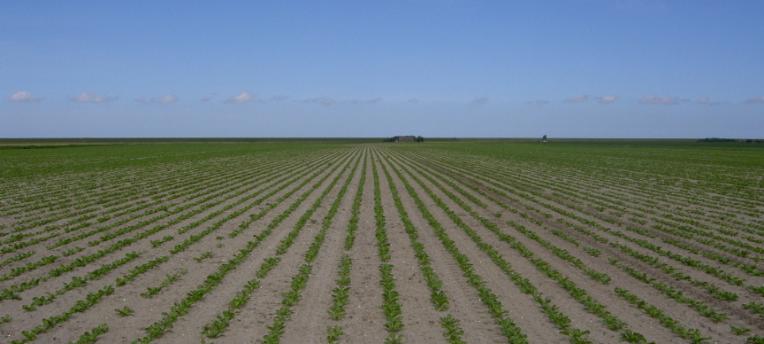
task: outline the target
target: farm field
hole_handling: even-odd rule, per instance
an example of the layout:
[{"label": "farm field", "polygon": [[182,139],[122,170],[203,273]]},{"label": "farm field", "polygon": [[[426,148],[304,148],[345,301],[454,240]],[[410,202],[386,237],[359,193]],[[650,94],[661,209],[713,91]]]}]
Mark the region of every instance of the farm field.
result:
[{"label": "farm field", "polygon": [[764,148],[757,144],[674,141],[575,141],[547,143],[489,140],[412,143],[378,143],[325,140],[264,142],[180,142],[12,145],[0,147],[0,342],[5,343],[447,343],[764,343]]}]

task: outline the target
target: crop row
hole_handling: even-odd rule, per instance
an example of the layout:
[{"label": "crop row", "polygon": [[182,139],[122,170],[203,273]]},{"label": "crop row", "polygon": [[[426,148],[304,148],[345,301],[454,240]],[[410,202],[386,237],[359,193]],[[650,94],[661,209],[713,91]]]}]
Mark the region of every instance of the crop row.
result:
[{"label": "crop row", "polygon": [[402,176],[397,170],[394,170],[403,184],[409,195],[414,201],[417,208],[433,230],[439,240],[446,250],[454,259],[462,271],[468,282],[477,292],[481,300],[488,309],[501,331],[510,343],[527,343],[527,337],[520,327],[512,321],[508,315],[509,313],[503,305],[499,297],[486,286],[486,282],[475,270],[473,265],[467,256],[461,252],[454,241],[449,237],[441,223],[437,221],[413,188]]},{"label": "crop row", "polygon": [[[57,325],[69,319],[74,313],[83,312],[98,303],[103,296],[111,294],[115,288],[127,286],[130,282],[134,281],[137,277],[150,271],[169,260],[171,257],[166,255],[155,258],[148,262],[131,269],[123,275],[117,278],[115,286],[109,285],[103,288],[97,293],[98,297],[94,298],[92,293],[87,296],[84,300],[77,301],[76,308],[76,312],[67,311],[62,314],[52,316],[43,320],[42,324],[37,326],[25,332],[33,333],[35,337],[41,333],[45,332]],[[182,248],[170,253],[177,254],[188,248],[190,245],[184,245],[180,247]],[[189,293],[190,296],[195,294]],[[104,293],[110,290],[110,292]]]},{"label": "crop row", "polygon": [[[420,270],[430,291],[430,298],[435,310],[440,311],[446,311],[449,307],[449,301],[448,296],[443,289],[443,282],[432,267],[431,260],[424,246],[420,241],[418,232],[410,219],[391,176],[384,164],[380,164],[387,181],[389,189],[401,220],[415,254]],[[440,321],[444,336],[449,343],[465,343],[462,337],[463,331],[458,321],[450,313],[441,316]]]},{"label": "crop row", "polygon": [[[563,209],[542,202],[541,205],[550,209],[564,216],[580,222],[586,226],[592,226],[598,229],[623,238],[633,239],[618,231],[610,229],[588,220],[582,218]],[[706,266],[706,270],[701,270],[713,275],[721,276],[731,282],[737,281],[735,277]],[[596,238],[602,242],[607,242],[607,240],[587,229],[586,234],[591,237]],[[509,197],[508,195],[492,187],[490,191]],[[503,187],[494,182],[487,182],[494,187]],[[577,230],[582,228],[579,226],[572,226],[568,221],[566,225],[573,227]],[[617,244],[621,248],[629,248],[621,244]],[[469,172],[465,172],[466,174],[470,174]],[[632,250],[630,253],[636,252]],[[688,264],[692,263],[686,262]]]},{"label": "crop row", "polygon": [[[150,342],[159,338],[172,327],[175,322],[182,316],[188,313],[193,305],[200,301],[220,284],[226,276],[247,259],[254,250],[266,239],[270,236],[275,228],[295,211],[304,200],[314,191],[319,188],[330,174],[327,174],[306,191],[285,210],[270,222],[266,228],[259,234],[255,235],[253,240],[248,241],[244,247],[232,258],[223,263],[198,286],[187,293],[185,297],[174,304],[168,312],[164,312],[160,320],[153,323],[146,328],[146,335],[136,341],[142,343]],[[273,269],[271,265],[275,266],[274,262],[268,263],[267,260],[264,266],[271,266],[267,270]],[[292,232],[298,232],[303,227],[293,228]],[[244,288],[246,294],[250,284]],[[291,243],[294,239],[286,241]],[[234,314],[230,314],[231,320]]]},{"label": "crop row", "polygon": [[[99,256],[91,255],[79,258],[75,262],[63,267],[59,267],[47,276],[40,278],[36,278],[5,288],[0,295],[0,299],[16,298],[15,293],[28,289],[52,277],[57,277],[67,270],[73,269],[73,266],[83,266],[92,261]],[[196,213],[192,212],[180,217],[171,222],[158,226],[143,233],[145,237],[165,228],[168,228],[174,224],[190,217]],[[110,251],[113,252],[121,248],[119,245],[129,243],[131,239],[125,239],[111,246],[109,250],[102,250],[96,253],[103,256]],[[181,246],[187,246],[201,238],[206,234],[193,236],[182,243]],[[190,225],[184,227],[185,232],[199,225],[212,217],[208,216],[202,221],[197,221]],[[270,194],[253,202],[249,207],[253,207],[263,201],[272,194]],[[214,214],[222,214],[226,209],[214,212]],[[175,247],[172,252],[178,252],[182,249]],[[227,190],[222,190],[216,194],[224,194]],[[272,177],[264,179],[266,182],[279,174],[277,174]],[[229,196],[234,197],[241,193],[237,193]],[[229,219],[233,214],[229,214]],[[132,241],[136,240],[135,236]],[[202,207],[200,211],[205,209]]]},{"label": "crop row", "polygon": [[301,293],[307,285],[311,275],[314,262],[325,240],[326,235],[329,230],[342,202],[359,164],[362,159],[358,158],[355,163],[324,218],[323,218],[319,232],[315,235],[312,242],[305,254],[303,263],[300,267],[298,273],[291,278],[290,288],[283,296],[281,303],[282,306],[277,310],[275,318],[268,327],[268,331],[262,338],[263,343],[274,344],[279,342],[284,333],[286,324],[293,313],[293,307],[298,303],[301,298]]},{"label": "crop row", "polygon": [[[360,211],[366,180],[368,152],[364,152],[361,171],[356,191],[351,208],[351,215],[346,230],[346,234],[344,242],[344,252],[338,265],[338,275],[335,281],[335,286],[332,290],[332,303],[328,311],[331,320],[336,321],[342,320],[346,314],[346,308],[349,301],[349,293],[351,285],[351,280],[350,275],[352,267],[352,260],[348,252],[352,250],[355,242],[355,235],[358,229],[358,224],[360,216]],[[327,326],[327,342],[332,343],[337,343],[344,333],[340,324]]]},{"label": "crop row", "polygon": [[377,249],[377,254],[381,262],[379,267],[380,277],[380,283],[383,293],[383,300],[382,309],[386,319],[385,325],[388,335],[385,340],[385,343],[401,343],[403,339],[400,334],[403,328],[402,309],[400,302],[395,279],[393,273],[394,266],[390,262],[391,258],[390,247],[386,227],[386,221],[382,204],[381,195],[380,179],[375,160],[372,160],[373,191],[374,199],[375,236]]},{"label": "crop row", "polygon": [[[508,244],[525,258],[529,260],[535,268],[556,282],[576,300],[582,304],[587,311],[601,318],[607,327],[613,331],[620,330],[625,337],[641,340],[642,336],[630,330],[623,321],[619,319],[607,310],[605,306],[598,302],[584,290],[551,266],[550,264],[535,256],[533,252],[515,238],[500,230],[496,224],[479,214],[460,198],[444,188],[435,180],[428,178],[431,184],[442,192],[452,201],[492,232],[502,241]],[[554,308],[536,289],[531,282],[512,270],[510,264],[500,256],[496,249],[486,242],[471,228],[462,220],[436,195],[418,178],[409,172],[409,174],[420,186],[451,219],[459,227],[499,266],[524,293],[532,295],[535,300],[553,323],[571,335],[574,341],[582,339],[583,334],[581,330],[569,328],[569,319]]]}]

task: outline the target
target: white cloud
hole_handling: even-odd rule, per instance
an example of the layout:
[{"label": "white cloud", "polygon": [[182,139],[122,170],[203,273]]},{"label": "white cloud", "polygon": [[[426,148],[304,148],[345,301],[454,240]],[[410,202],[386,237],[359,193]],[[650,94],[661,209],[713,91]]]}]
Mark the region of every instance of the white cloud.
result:
[{"label": "white cloud", "polygon": [[610,95],[606,95],[604,96],[600,96],[596,97],[598,103],[601,104],[610,104],[614,103],[618,100],[618,96]]},{"label": "white cloud", "polygon": [[156,99],[159,103],[166,104],[170,104],[175,103],[178,101],[178,97],[174,95],[163,95],[165,96],[161,96],[157,99]]},{"label": "white cloud", "polygon": [[660,105],[677,105],[686,100],[681,98],[669,96],[644,96],[640,98],[639,102],[643,104]]},{"label": "white cloud", "polygon": [[117,99],[116,97],[102,96],[87,92],[82,92],[80,95],[69,98],[74,102],[83,103],[103,103],[112,101]]},{"label": "white cloud", "polygon": [[146,98],[144,97],[140,97],[135,99],[136,102],[143,103],[167,104],[173,104],[177,102],[178,101],[178,97],[174,95],[162,95],[164,96]]},{"label": "white cloud", "polygon": [[326,107],[330,107],[336,105],[337,101],[335,99],[328,97],[317,97],[313,98],[309,98],[305,99],[301,102],[306,103],[318,104]]},{"label": "white cloud", "polygon": [[755,97],[748,98],[745,102],[745,103],[750,104],[764,104],[764,96],[753,96]]},{"label": "white cloud", "polygon": [[411,98],[406,101],[406,102],[412,104],[416,104],[420,102],[421,101],[417,98]]},{"label": "white cloud", "polygon": [[566,99],[565,101],[568,103],[583,103],[588,102],[588,101],[590,97],[587,95],[581,95],[577,96],[574,96]]},{"label": "white cloud", "polygon": [[38,102],[42,100],[42,98],[34,97],[31,92],[22,90],[14,93],[9,96],[8,99],[9,101],[23,103]]},{"label": "white cloud", "polygon": [[255,95],[254,95],[247,91],[241,91],[239,94],[231,97],[226,100],[226,103],[237,104],[241,104],[249,102],[255,99]]}]

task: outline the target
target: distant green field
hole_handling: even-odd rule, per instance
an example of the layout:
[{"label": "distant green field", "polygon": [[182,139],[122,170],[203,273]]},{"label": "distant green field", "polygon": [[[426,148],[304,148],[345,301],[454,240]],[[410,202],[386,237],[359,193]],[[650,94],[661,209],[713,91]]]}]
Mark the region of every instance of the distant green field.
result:
[{"label": "distant green field", "polygon": [[153,142],[148,143],[87,141],[79,144],[65,143],[56,146],[49,143],[33,142],[20,146],[0,148],[0,178],[21,177],[31,177],[47,174],[78,172],[91,172],[126,167],[136,167],[187,161],[201,161],[210,159],[245,155],[278,154],[290,154],[309,149],[330,148],[347,144],[340,141],[323,141],[304,142],[300,141],[276,142]]},{"label": "distant green field", "polygon": [[713,189],[734,192],[744,192],[754,197],[762,197],[760,188],[764,188],[764,145],[744,143],[710,143],[685,140],[607,140],[587,141],[572,140],[542,144],[535,142],[483,141],[443,143],[427,143],[415,149],[429,149],[440,150],[447,154],[456,153],[477,156],[482,156],[516,162],[534,163],[551,167],[568,167],[592,172],[601,171],[618,174],[623,173],[660,178],[666,183],[692,183],[687,186],[699,183]]}]

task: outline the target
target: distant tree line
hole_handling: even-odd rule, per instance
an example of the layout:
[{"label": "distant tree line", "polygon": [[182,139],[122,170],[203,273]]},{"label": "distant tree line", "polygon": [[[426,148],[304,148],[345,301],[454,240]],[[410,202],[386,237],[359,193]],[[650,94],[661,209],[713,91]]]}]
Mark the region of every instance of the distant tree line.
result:
[{"label": "distant tree line", "polygon": [[395,136],[387,138],[384,139],[383,142],[424,142],[424,138],[421,136],[415,136],[411,135],[409,136]]},{"label": "distant tree line", "polygon": [[722,138],[710,137],[712,138],[707,138],[699,139],[698,142],[736,142],[755,143],[764,143],[764,140],[760,139],[738,139],[726,138]]}]

